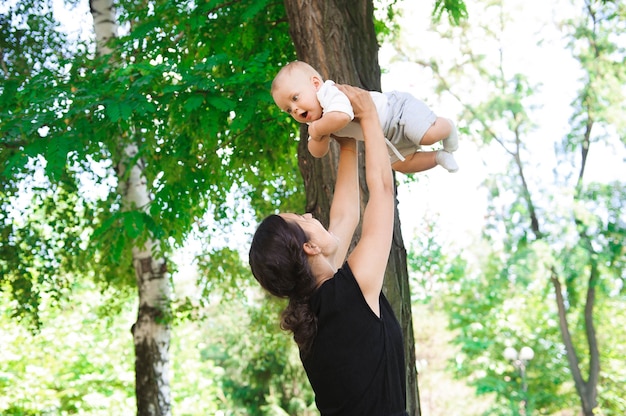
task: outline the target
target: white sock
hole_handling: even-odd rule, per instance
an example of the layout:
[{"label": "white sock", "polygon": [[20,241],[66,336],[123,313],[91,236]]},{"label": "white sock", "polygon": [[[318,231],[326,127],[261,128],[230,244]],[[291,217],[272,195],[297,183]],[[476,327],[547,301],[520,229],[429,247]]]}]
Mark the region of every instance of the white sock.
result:
[{"label": "white sock", "polygon": [[445,150],[438,150],[436,156],[436,161],[438,165],[440,165],[451,173],[453,173],[459,170],[459,166],[455,160],[453,154]]},{"label": "white sock", "polygon": [[453,121],[448,119],[448,120],[452,127],[451,132],[448,138],[444,139],[443,140],[442,142],[444,150],[451,153],[457,150],[458,148],[458,135],[457,130]]}]

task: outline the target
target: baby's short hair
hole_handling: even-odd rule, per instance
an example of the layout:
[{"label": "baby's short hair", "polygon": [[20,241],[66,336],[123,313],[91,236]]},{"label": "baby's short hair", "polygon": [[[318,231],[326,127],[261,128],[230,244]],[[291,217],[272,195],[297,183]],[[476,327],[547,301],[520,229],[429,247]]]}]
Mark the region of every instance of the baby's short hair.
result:
[{"label": "baby's short hair", "polygon": [[271,89],[272,93],[282,77],[293,74],[293,72],[299,71],[308,76],[316,76],[323,80],[323,78],[317,70],[313,67],[307,63],[302,61],[292,61],[280,69],[274,78],[272,84]]}]

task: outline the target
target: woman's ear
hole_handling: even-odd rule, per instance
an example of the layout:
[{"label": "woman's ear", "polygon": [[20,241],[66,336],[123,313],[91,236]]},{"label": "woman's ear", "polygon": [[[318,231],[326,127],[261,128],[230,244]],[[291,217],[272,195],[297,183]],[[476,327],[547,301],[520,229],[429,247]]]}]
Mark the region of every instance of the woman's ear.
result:
[{"label": "woman's ear", "polygon": [[310,241],[303,244],[303,250],[304,250],[306,254],[311,256],[319,254],[321,251],[319,247]]}]

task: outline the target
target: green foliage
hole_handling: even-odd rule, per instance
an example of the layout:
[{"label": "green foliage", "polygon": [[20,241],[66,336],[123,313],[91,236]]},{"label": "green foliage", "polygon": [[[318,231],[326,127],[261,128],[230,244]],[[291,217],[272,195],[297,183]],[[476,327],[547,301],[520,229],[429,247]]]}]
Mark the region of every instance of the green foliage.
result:
[{"label": "green foliage", "polygon": [[[132,413],[134,405],[133,349],[127,314],[123,317],[107,315],[110,310],[100,308],[105,304],[114,304],[122,299],[127,305],[132,293],[108,292],[100,293],[92,287],[74,287],[77,299],[62,302],[61,308],[53,307],[54,300],[44,296],[39,307],[43,327],[41,331],[29,332],[11,318],[12,302],[6,293],[0,293],[1,302],[0,321],[3,333],[2,344],[3,358],[0,362],[0,413],[15,415],[87,414],[93,415],[122,414]],[[110,333],[126,333],[126,337],[111,337]]]},{"label": "green foliage", "polygon": [[[520,374],[501,356],[506,346],[531,346],[536,354],[527,366],[528,408],[539,414],[550,414],[563,409],[580,407],[580,397],[572,382],[573,369],[569,368],[551,278],[560,278],[571,343],[584,383],[589,378],[590,353],[589,342],[598,342],[600,363],[598,413],[624,414],[624,403],[616,399],[617,380],[624,380],[624,367],[613,360],[614,348],[621,350],[625,346],[615,341],[624,330],[614,325],[612,315],[621,316],[621,308],[615,305],[624,301],[624,270],[626,226],[624,215],[624,184],[622,179],[597,183],[588,179],[588,155],[604,152],[624,154],[624,120],[615,114],[624,112],[624,63],[626,51],[619,36],[626,20],[626,9],[618,2],[593,1],[578,5],[577,16],[558,27],[570,39],[569,47],[578,64],[573,70],[582,73],[579,92],[573,103],[568,132],[562,137],[541,136],[536,127],[538,94],[544,87],[506,59],[512,54],[501,40],[508,36],[507,29],[517,16],[508,16],[506,2],[482,2],[476,5],[482,12],[460,30],[453,28],[443,35],[461,54],[427,64],[441,82],[439,88],[457,97],[464,109],[461,119],[466,120],[471,136],[476,137],[482,153],[488,155],[489,174],[484,183],[491,193],[483,239],[479,246],[481,264],[458,275],[447,274],[445,287],[454,289],[446,298],[453,329],[459,331],[457,342],[462,351],[453,364],[454,372],[475,384],[478,393],[495,392],[496,402],[490,414],[518,414],[523,391]],[[447,267],[425,255],[416,257],[420,268],[435,275]],[[555,144],[555,158],[543,158],[545,151],[532,153],[537,142]],[[592,310],[595,338],[588,338],[592,332],[584,312]],[[441,247],[429,240],[426,245],[439,258]],[[473,85],[469,91],[463,91],[462,85]]]},{"label": "green foliage", "polygon": [[410,274],[412,303],[423,303],[430,304],[451,290],[451,285],[461,280],[465,274],[467,263],[461,256],[457,256],[445,250],[438,238],[434,226],[438,221],[430,217],[427,222],[426,230],[417,233],[410,245],[407,254],[407,264]]},{"label": "green foliage", "polygon": [[[374,0],[374,26],[377,37],[380,43],[396,38],[400,35],[401,30],[395,17],[402,14],[402,0]],[[468,18],[465,0],[436,0],[433,5],[432,16],[434,22],[439,22],[443,15],[447,14],[450,23],[457,26]]]},{"label": "green foliage", "polygon": [[394,18],[399,13],[398,6],[398,0],[380,0],[374,2],[374,25],[378,40],[381,43],[387,39],[392,38],[398,35],[400,29]]},{"label": "green foliage", "polygon": [[[201,320],[178,322],[173,327],[174,336],[170,346],[170,364],[172,373],[171,382],[173,407],[175,414],[186,416],[217,414],[234,414],[228,412],[232,407],[230,400],[225,394],[220,381],[225,370],[206,352],[213,349],[214,338],[222,336],[218,332],[214,332],[219,325],[207,324]],[[220,321],[223,315],[219,311],[220,306],[212,305],[212,309],[207,309],[212,314],[211,321]]]},{"label": "green foliage", "polygon": [[[587,124],[586,120],[591,119],[594,123],[607,124],[615,128],[623,143],[626,143],[626,122],[621,115],[626,111],[626,93],[622,88],[626,80],[626,45],[614,34],[622,32],[626,18],[626,9],[621,2],[601,1],[588,1],[585,13],[567,22],[568,41],[573,54],[584,70],[582,77],[583,86],[577,98],[572,104],[575,111],[571,118],[573,130],[568,136],[571,145],[576,146],[585,135],[584,128]],[[596,140],[601,140],[606,136],[596,135]]]},{"label": "green foliage", "polygon": [[205,306],[210,303],[220,299],[224,301],[233,301],[237,302],[241,299],[247,297],[247,292],[250,288],[247,281],[241,282],[251,274],[248,266],[242,262],[242,257],[240,252],[229,247],[225,247],[218,249],[211,249],[210,244],[206,244],[195,257],[195,261],[197,269],[197,278],[194,283],[199,292],[198,306]]},{"label": "green foliage", "polygon": [[[26,74],[30,76],[45,71],[49,68],[55,66],[63,56],[67,39],[62,31],[56,30],[60,24],[55,21],[52,11],[52,0],[25,0],[23,1],[7,1],[0,10],[0,47],[3,52],[2,60],[3,64],[3,75],[6,80],[22,77]],[[16,84],[11,84],[8,88],[14,88]]]},{"label": "green foliage", "polygon": [[452,24],[458,25],[465,19],[467,19],[468,15],[465,2],[464,0],[436,0],[432,14],[435,22],[439,21],[445,12],[447,12],[449,21]]},{"label": "green foliage", "polygon": [[[54,255],[60,263],[78,264],[85,269],[97,270],[98,279],[109,284],[135,284],[130,264],[130,249],[150,237],[159,241],[159,253],[169,253],[173,247],[183,245],[193,226],[209,212],[224,223],[237,220],[229,210],[227,198],[234,190],[263,217],[277,209],[301,210],[304,205],[303,181],[298,174],[294,122],[280,115],[269,95],[269,82],[280,65],[295,58],[282,5],[274,2],[215,2],[154,1],[149,8],[131,1],[117,3],[121,26],[133,29],[114,40],[115,57],[91,58],[89,51],[94,45],[71,44],[57,28],[47,5],[42,2],[21,2],[3,15],[4,42],[5,82],[0,87],[0,162],[3,168],[0,180],[3,186],[0,203],[6,212],[23,190],[22,183],[43,171],[46,187],[31,187],[35,198],[43,198],[47,189],[67,189],[55,195],[55,204],[82,207],[74,219],[70,209],[58,212],[56,224],[78,222],[70,227],[82,250],[55,250]],[[128,173],[133,164],[141,163],[153,201],[146,207],[135,207],[122,213],[117,187],[117,170],[122,150],[130,143],[138,144],[138,153],[123,170]],[[27,309],[36,314],[36,298],[31,295],[47,288],[37,287],[38,280],[53,280],[50,268],[34,274],[24,256],[11,244],[2,248],[1,267],[11,270],[22,313]],[[24,211],[25,224],[16,225],[6,218],[2,225],[5,241],[20,241],[19,232],[34,240],[39,223],[48,228],[48,218]],[[31,252],[31,264],[39,256],[52,251]]]},{"label": "green foliage", "polygon": [[[135,312],[134,290],[123,291],[113,288],[103,290],[83,279],[64,300],[55,300],[44,293],[38,308],[42,326],[40,330],[31,332],[11,317],[15,301],[5,292],[0,292],[0,326],[3,332],[3,359],[0,363],[0,413],[16,415],[76,414],[89,415],[129,414],[135,412],[132,336],[129,331]],[[172,339],[170,349],[171,382],[173,405],[181,415],[226,414],[274,415],[279,414],[314,415],[313,395],[297,355],[297,349],[291,338],[278,327],[278,314],[284,303],[259,298],[259,289],[248,272],[238,278],[239,292],[222,297],[223,288],[216,284],[209,299],[197,291],[188,295],[193,300],[192,319],[179,319],[172,324],[175,335]],[[191,276],[181,277],[179,293],[186,293],[182,283],[193,283]]]},{"label": "green foliage", "polygon": [[503,264],[498,253],[491,254],[480,267],[483,272],[473,272],[459,281],[455,291],[447,297],[446,308],[451,314],[450,328],[460,331],[460,335],[454,341],[462,347],[453,368],[459,376],[468,378],[476,388],[477,394],[496,393],[496,404],[500,410],[496,414],[506,414],[511,402],[518,404],[522,399],[522,382],[519,374],[513,365],[507,362],[503,355],[505,348],[510,346],[519,349],[524,346],[530,346],[536,354],[527,366],[529,401],[533,408],[543,414],[548,414],[557,410],[575,405],[576,400],[568,383],[570,377],[563,354],[557,322],[554,317],[555,305],[546,305],[544,301],[550,292],[549,281],[541,277],[545,272],[541,263],[544,247],[540,244],[519,252],[509,263]]},{"label": "green foliage", "polygon": [[[28,190],[23,198],[11,197],[6,199],[5,210],[0,212],[0,228],[3,238],[0,248],[0,260],[1,290],[8,290],[17,302],[14,315],[31,320],[32,325],[39,326],[37,312],[42,296],[57,301],[65,296],[72,288],[74,278],[90,260],[87,241],[84,235],[85,230],[89,230],[94,208],[90,201],[77,199],[72,182],[59,182],[53,185],[44,183],[36,185],[41,187],[37,194],[23,181],[20,186]],[[22,211],[12,204],[25,206]]]},{"label": "green foliage", "polygon": [[[580,198],[580,203],[575,210],[575,214],[580,234],[585,236],[588,249],[601,248],[595,250],[598,257],[597,262],[605,268],[604,274],[611,275],[615,279],[621,279],[619,286],[623,294],[625,276],[619,272],[625,270],[626,250],[624,239],[626,232],[626,225],[624,221],[623,202],[626,198],[626,185],[620,181],[606,184],[591,183],[584,191]],[[610,291],[615,289],[606,288]]]},{"label": "green foliage", "polygon": [[[194,7],[158,2],[154,14],[143,15],[143,10],[134,11],[130,18],[139,22],[133,32],[124,41],[124,50],[130,50],[138,40],[143,40],[140,56],[127,70],[138,69],[143,79],[148,72],[156,80],[139,87],[138,95],[149,95],[157,105],[156,114],[149,116],[162,120],[167,128],[167,135],[156,133],[154,145],[145,147],[147,160],[157,159],[160,163],[146,167],[149,179],[165,173],[157,186],[155,201],[164,220],[171,221],[169,211],[183,199],[189,199],[189,184],[193,184],[191,196],[208,198],[217,207],[216,215],[220,216],[225,197],[233,185],[244,186],[254,200],[263,198],[257,190],[271,186],[276,179],[287,180],[287,191],[273,189],[272,193],[288,196],[295,192],[295,184],[301,183],[295,174],[295,143],[292,138],[293,124],[286,125],[275,121],[276,110],[269,94],[269,83],[277,67],[290,57],[285,51],[293,51],[285,26],[283,9],[270,2],[240,2],[223,6],[218,2],[211,2]],[[178,18],[164,22],[160,16],[170,14],[170,7],[176,7]],[[202,199],[189,202],[188,209],[193,210],[198,204],[204,209]],[[222,27],[238,27],[237,31],[224,32]],[[278,27],[268,28],[266,21],[276,22]]]},{"label": "green foliage", "polygon": [[[275,415],[284,414],[305,416],[315,414],[314,398],[298,356],[297,348],[290,336],[279,328],[280,312],[285,306],[285,302],[264,297],[249,271],[245,270],[237,276],[231,276],[224,280],[199,278],[199,282],[211,282],[211,289],[200,293],[194,288],[177,310],[180,320],[176,326],[176,334],[180,333],[186,343],[199,339],[195,347],[196,360],[200,363],[185,367],[185,362],[174,361],[174,373],[184,373],[183,378],[191,380],[201,378],[215,393],[214,397],[220,398],[216,407],[230,415]],[[205,266],[232,256],[235,268],[243,266],[239,256],[225,249],[211,254],[211,260],[203,265],[204,256],[200,255],[199,276],[206,274]],[[181,380],[178,386],[182,391],[175,393],[181,403],[193,403],[193,397],[199,393],[196,387]],[[183,407],[189,414],[205,414],[206,410],[195,404],[193,410]],[[215,372],[211,379],[202,376],[207,369]],[[196,328],[197,334],[189,333],[189,328]],[[190,372],[184,368],[199,368],[194,372]]]},{"label": "green foliage", "polygon": [[285,414],[296,415],[312,414],[314,398],[298,356],[297,349],[291,337],[279,329],[279,314],[285,304],[272,299],[252,304],[248,309],[248,320],[237,319],[234,315],[231,331],[224,331],[225,337],[219,347],[221,357],[218,361],[227,370],[223,378],[223,389],[233,401],[234,408],[241,409],[243,414],[252,415],[269,415],[278,414],[273,409],[280,408]]}]

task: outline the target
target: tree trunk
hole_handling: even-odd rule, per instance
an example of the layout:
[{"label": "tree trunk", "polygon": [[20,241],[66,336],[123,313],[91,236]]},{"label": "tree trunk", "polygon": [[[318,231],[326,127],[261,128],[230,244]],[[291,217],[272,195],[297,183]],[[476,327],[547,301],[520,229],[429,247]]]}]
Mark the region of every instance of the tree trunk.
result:
[{"label": "tree trunk", "polygon": [[[149,239],[140,245],[136,244],[132,249],[133,261],[138,290],[139,301],[137,321],[132,327],[135,350],[135,363],[137,414],[141,416],[167,416],[171,414],[171,403],[169,383],[169,354],[170,328],[168,323],[170,314],[170,289],[165,259],[153,257],[153,249],[156,245],[155,241]],[[129,161],[134,159],[138,151],[137,146],[133,144],[125,145],[121,160],[115,162],[119,182],[118,189],[122,198],[122,210],[127,211],[138,209],[146,213],[151,200],[143,170],[144,162],[140,157],[133,165],[129,166]],[[108,40],[116,37],[117,27],[113,0],[90,0],[90,8],[94,22],[98,55],[105,56],[114,52],[107,44]]]},{"label": "tree trunk", "polygon": [[585,323],[587,339],[589,347],[589,377],[585,382],[580,367],[580,362],[573,343],[567,319],[567,313],[560,280],[558,275],[554,267],[551,271],[551,280],[555,290],[556,300],[558,310],[559,324],[566,353],[569,365],[578,395],[581,399],[582,413],[585,416],[592,416],[595,414],[594,410],[597,406],[597,386],[600,368],[599,361],[599,354],[592,313],[595,302],[595,286],[597,279],[597,271],[596,267],[592,267],[589,280],[585,308]]},{"label": "tree trunk", "polygon": [[[380,68],[378,64],[378,45],[373,24],[373,4],[371,0],[356,0],[348,2],[337,0],[328,1],[284,0],[290,26],[290,32],[299,59],[313,65],[324,78],[361,87],[370,90],[380,90]],[[396,200],[394,237],[387,269],[384,290],[397,315],[404,332],[407,386],[407,409],[410,415],[421,415],[415,361],[415,350],[406,255],[401,233]],[[312,212],[323,224],[328,225],[329,208],[332,198],[338,159],[338,147],[332,146],[328,155],[321,159],[312,158],[307,149],[307,127],[302,126],[298,154],[299,166],[304,179],[307,205],[306,212]],[[360,184],[364,205],[369,195],[365,182],[363,146],[359,145],[360,168]]]}]

